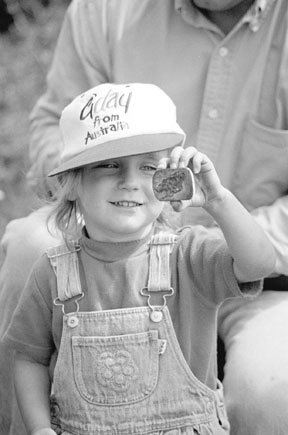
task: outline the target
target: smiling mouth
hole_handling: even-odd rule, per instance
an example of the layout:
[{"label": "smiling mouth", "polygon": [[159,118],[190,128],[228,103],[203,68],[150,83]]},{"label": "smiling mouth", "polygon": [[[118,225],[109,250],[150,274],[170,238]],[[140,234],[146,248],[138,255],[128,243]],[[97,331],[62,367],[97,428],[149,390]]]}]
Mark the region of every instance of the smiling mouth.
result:
[{"label": "smiling mouth", "polygon": [[130,208],[142,206],[142,204],[137,202],[131,201],[118,201],[116,202],[111,202],[111,204],[116,205],[114,206],[121,207]]}]

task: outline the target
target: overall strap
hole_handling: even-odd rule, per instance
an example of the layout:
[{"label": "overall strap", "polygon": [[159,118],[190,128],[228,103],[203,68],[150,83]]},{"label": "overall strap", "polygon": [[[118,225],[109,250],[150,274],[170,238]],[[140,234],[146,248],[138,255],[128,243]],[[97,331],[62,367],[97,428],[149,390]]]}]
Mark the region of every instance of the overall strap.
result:
[{"label": "overall strap", "polygon": [[149,254],[149,274],[147,288],[148,292],[156,292],[163,291],[171,289],[171,280],[170,259],[170,255],[176,242],[177,237],[175,234],[168,232],[161,231],[154,235],[149,243],[150,249]]},{"label": "overall strap", "polygon": [[[143,288],[139,293],[143,296],[148,297],[148,306],[150,310],[149,316],[152,321],[157,323],[162,321],[163,315],[163,310],[166,305],[166,298],[173,295],[174,291],[171,284],[170,255],[176,242],[177,236],[169,232],[161,231],[152,237],[151,241],[149,243],[150,250],[149,251],[149,263],[148,282],[147,287]],[[152,295],[156,295],[161,293],[162,299],[162,305],[154,305],[152,301]]]},{"label": "overall strap", "polygon": [[58,300],[62,302],[82,294],[79,272],[78,256],[77,252],[81,249],[78,242],[74,241],[69,243],[69,246],[63,245],[49,248],[46,252],[57,278],[57,284]]}]

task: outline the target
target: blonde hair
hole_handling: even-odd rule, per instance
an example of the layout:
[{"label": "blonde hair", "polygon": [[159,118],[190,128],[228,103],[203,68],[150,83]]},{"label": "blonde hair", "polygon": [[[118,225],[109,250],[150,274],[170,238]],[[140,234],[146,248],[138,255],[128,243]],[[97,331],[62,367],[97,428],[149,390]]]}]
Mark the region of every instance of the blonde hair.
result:
[{"label": "blonde hair", "polygon": [[[55,227],[61,232],[65,242],[68,243],[72,240],[77,240],[81,235],[82,229],[85,224],[83,216],[80,209],[78,201],[79,189],[82,179],[84,168],[78,168],[76,169],[67,171],[57,177],[57,182],[58,186],[52,198],[52,210],[48,217],[47,224],[49,232],[52,233],[52,228]],[[171,228],[175,229],[174,225],[171,225],[164,209],[156,220],[156,227],[160,229],[163,228]]]},{"label": "blonde hair", "polygon": [[50,233],[54,225],[61,232],[65,241],[69,243],[69,240],[77,240],[80,236],[84,224],[83,217],[80,210],[77,198],[83,172],[83,168],[76,168],[78,169],[68,171],[62,174],[57,177],[57,186],[52,198],[52,207],[51,212],[48,217],[47,225]]}]

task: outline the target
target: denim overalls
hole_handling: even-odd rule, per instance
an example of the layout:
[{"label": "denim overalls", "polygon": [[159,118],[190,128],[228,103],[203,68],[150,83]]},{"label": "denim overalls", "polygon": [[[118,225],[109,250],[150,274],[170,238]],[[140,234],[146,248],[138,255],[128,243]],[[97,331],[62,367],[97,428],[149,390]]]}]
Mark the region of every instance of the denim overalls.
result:
[{"label": "denim overalls", "polygon": [[[206,386],[193,375],[183,355],[176,337],[166,302],[166,297],[173,297],[174,290],[170,288],[169,258],[175,242],[175,236],[164,231],[152,237],[149,252],[149,277],[146,289],[134,289],[140,291],[147,303],[144,307],[129,308],[92,312],[80,312],[81,298],[85,297],[85,290],[81,288],[78,266],[77,243],[70,252],[66,247],[51,248],[48,253],[49,258],[57,276],[58,296],[53,303],[63,310],[63,330],[58,357],[54,373],[52,403],[52,419],[56,424],[56,432],[64,435],[106,435],[110,434],[129,435],[135,434],[172,435],[212,434],[223,435],[229,433],[229,426],[223,405],[221,386],[216,393]],[[65,301],[74,297],[75,312],[65,313]],[[161,304],[153,305],[153,297],[161,294]]]}]

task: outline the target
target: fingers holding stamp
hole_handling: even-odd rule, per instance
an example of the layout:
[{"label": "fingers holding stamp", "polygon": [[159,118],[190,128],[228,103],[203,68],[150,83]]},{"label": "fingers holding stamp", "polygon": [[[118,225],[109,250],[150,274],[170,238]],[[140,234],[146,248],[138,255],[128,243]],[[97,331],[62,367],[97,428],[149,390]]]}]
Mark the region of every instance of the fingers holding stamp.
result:
[{"label": "fingers holding stamp", "polygon": [[[179,167],[179,163],[183,158],[183,154],[185,154],[185,150],[180,146],[176,146],[178,147],[173,148],[169,158],[169,165],[171,169],[175,169]],[[182,163],[181,166],[183,167]]]}]

